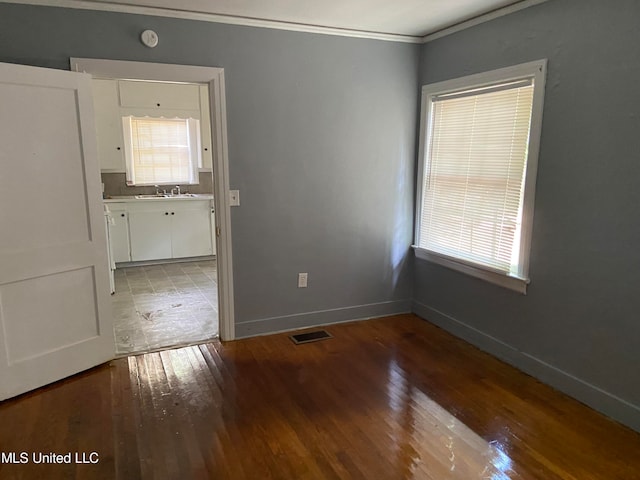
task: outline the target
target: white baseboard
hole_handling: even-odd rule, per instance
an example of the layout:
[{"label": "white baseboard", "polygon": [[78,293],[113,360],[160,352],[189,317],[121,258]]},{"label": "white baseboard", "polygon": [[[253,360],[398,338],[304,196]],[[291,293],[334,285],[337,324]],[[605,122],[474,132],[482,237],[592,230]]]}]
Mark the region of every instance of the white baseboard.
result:
[{"label": "white baseboard", "polygon": [[506,343],[448,315],[419,302],[413,300],[412,305],[413,313],[455,335],[526,373],[572,397],[598,411],[635,430],[640,432],[640,406],[635,405],[583,380],[572,375],[525,352],[516,349]]},{"label": "white baseboard", "polygon": [[245,322],[237,323],[235,327],[236,339],[318,326],[339,323],[375,318],[411,312],[411,300],[400,300],[340,308],[267,318]]}]

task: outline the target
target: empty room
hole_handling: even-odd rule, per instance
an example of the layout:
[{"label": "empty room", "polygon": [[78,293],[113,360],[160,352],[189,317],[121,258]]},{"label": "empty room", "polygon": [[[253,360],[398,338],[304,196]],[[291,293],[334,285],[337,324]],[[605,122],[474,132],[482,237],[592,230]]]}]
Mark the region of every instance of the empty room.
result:
[{"label": "empty room", "polygon": [[0,0],[0,479],[640,479],[640,160],[640,4],[633,0],[462,0],[336,1]]}]

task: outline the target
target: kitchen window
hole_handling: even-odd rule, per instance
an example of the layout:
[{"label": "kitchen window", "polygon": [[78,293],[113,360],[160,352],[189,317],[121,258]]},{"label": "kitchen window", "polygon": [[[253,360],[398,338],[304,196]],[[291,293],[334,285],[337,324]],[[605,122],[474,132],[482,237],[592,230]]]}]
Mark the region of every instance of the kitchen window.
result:
[{"label": "kitchen window", "polygon": [[445,266],[523,293],[529,283],[528,270],[534,196],[546,69],[544,60],[424,86],[422,90],[422,110],[415,249],[417,257]]},{"label": "kitchen window", "polygon": [[195,184],[199,183],[198,172],[200,146],[200,131],[199,120],[195,119],[138,117],[126,115],[123,119],[123,125],[126,166],[126,180],[128,185],[139,185]]}]

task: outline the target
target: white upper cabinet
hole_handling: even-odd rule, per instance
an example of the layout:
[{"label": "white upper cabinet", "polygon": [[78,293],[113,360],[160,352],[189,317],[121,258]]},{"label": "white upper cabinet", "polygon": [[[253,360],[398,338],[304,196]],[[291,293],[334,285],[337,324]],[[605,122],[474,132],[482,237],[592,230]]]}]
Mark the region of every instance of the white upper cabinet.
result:
[{"label": "white upper cabinet", "polygon": [[200,120],[201,135],[199,148],[200,152],[199,169],[212,170],[212,139],[208,85],[170,83],[108,79],[93,79],[92,84],[98,144],[98,154],[101,172],[125,172],[125,154],[122,118],[131,115],[140,117],[193,118]]},{"label": "white upper cabinet", "polygon": [[119,80],[120,98],[120,106],[132,108],[146,108],[164,110],[194,110],[198,111],[200,108],[200,102],[199,85],[185,84]]},{"label": "white upper cabinet", "polygon": [[125,166],[122,125],[118,103],[118,86],[116,80],[104,79],[92,79],[92,85],[97,139],[98,157],[101,171],[114,172],[125,172]]},{"label": "white upper cabinet", "polygon": [[212,142],[209,94],[208,85],[201,85],[199,88],[200,113],[201,137],[201,153],[202,163],[201,168],[208,169],[212,169]]}]

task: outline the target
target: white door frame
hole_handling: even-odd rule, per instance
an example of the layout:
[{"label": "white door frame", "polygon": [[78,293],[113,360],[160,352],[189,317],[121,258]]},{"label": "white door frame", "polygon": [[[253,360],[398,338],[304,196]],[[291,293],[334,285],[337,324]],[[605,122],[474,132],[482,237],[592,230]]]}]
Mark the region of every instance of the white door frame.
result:
[{"label": "white door frame", "polygon": [[97,78],[110,78],[203,83],[207,83],[209,87],[211,124],[214,147],[213,157],[214,199],[216,207],[216,222],[220,232],[213,240],[217,242],[218,262],[218,289],[220,338],[224,341],[234,340],[235,332],[232,255],[230,205],[229,198],[229,173],[225,84],[224,68],[111,60],[80,58],[71,57],[70,62],[72,71],[85,72]]}]

